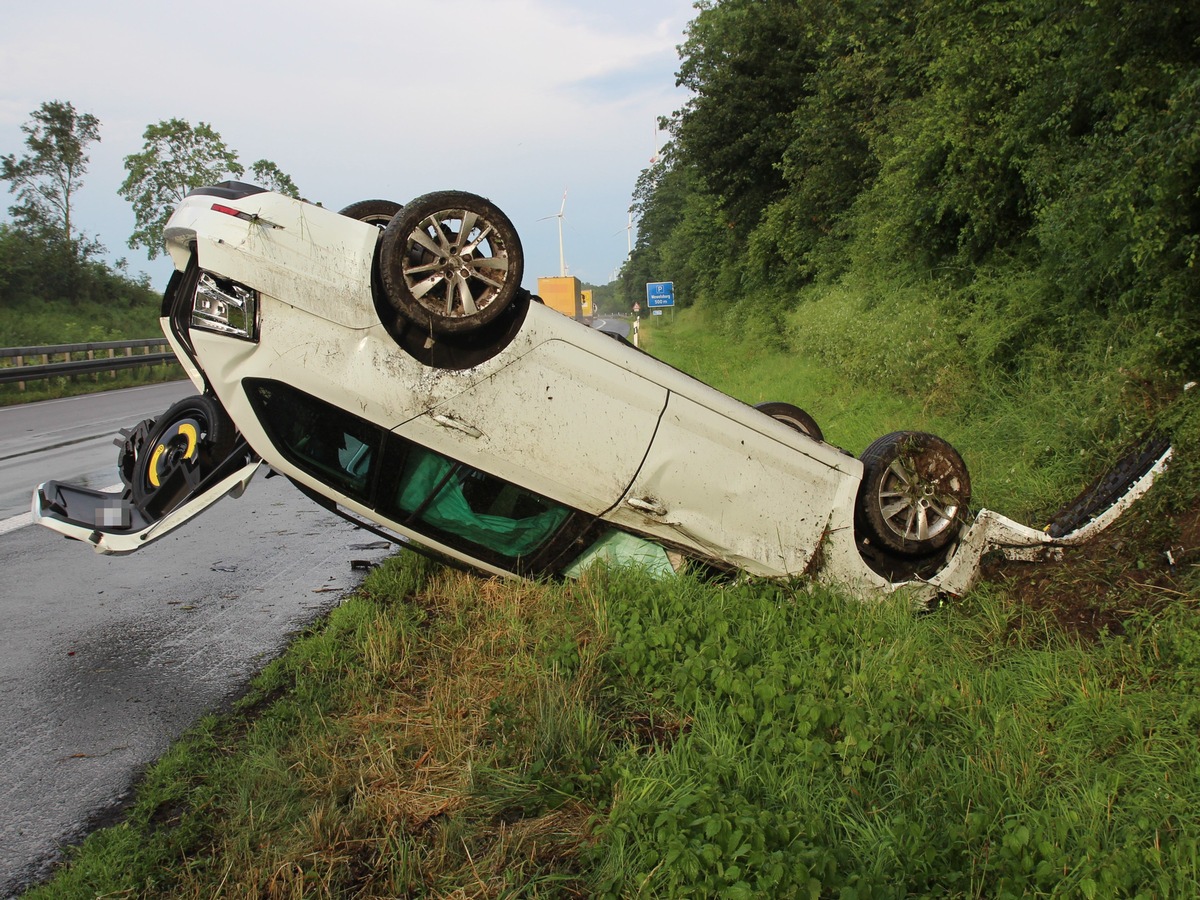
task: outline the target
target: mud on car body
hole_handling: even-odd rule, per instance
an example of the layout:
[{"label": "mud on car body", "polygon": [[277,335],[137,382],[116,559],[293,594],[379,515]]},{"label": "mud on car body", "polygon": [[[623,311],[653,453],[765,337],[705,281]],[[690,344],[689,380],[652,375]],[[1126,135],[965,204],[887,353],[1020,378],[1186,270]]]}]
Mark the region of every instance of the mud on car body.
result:
[{"label": "mud on car body", "polygon": [[900,432],[882,436],[857,459],[825,441],[810,415],[786,403],[745,405],[630,346],[549,309],[521,287],[523,258],[518,234],[502,211],[482,197],[452,190],[425,195],[405,205],[375,199],[337,212],[233,182],[192,191],[173,214],[163,234],[176,270],[165,293],[160,321],[198,394],[122,433],[118,462],[123,488],[110,494],[48,480],[34,491],[33,512],[38,522],[109,553],[128,553],[171,531],[228,494],[240,495],[263,465],[286,476],[312,498],[365,526],[453,562],[501,576],[575,575],[596,559],[615,559],[667,572],[686,562],[765,577],[807,576],[867,593],[910,587],[917,598],[963,593],[977,578],[982,555],[993,548],[1028,558],[1089,537],[1145,490],[1171,454],[1166,445],[1125,476],[1109,507],[1092,511],[1069,533],[1050,536],[985,510],[972,515],[968,469],[952,446],[932,434]]}]

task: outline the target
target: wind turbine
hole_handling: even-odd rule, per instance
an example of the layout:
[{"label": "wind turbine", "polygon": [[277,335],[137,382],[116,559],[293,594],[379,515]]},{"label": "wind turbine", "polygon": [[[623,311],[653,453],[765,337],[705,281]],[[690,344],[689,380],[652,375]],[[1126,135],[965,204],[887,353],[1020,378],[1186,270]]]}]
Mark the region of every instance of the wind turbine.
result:
[{"label": "wind turbine", "polygon": [[563,244],[563,223],[565,216],[565,204],[567,195],[567,191],[565,188],[559,213],[555,215],[540,218],[538,221],[542,221],[554,218],[558,220],[558,228],[560,259],[560,277],[565,277],[567,273],[565,263]]},{"label": "wind turbine", "polygon": [[[627,235],[627,256],[631,255],[632,251],[632,231],[633,227],[632,216],[632,209],[630,209],[629,214],[628,223],[624,230]],[[614,236],[620,233],[620,231],[614,233]]]}]

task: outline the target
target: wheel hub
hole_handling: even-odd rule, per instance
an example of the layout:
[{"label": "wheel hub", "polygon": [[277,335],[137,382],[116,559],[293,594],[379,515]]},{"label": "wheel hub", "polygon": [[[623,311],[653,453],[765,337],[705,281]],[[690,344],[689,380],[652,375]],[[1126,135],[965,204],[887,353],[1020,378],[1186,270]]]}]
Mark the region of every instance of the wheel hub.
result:
[{"label": "wheel hub", "polygon": [[891,530],[905,539],[925,540],[940,533],[948,527],[957,512],[957,504],[954,497],[955,485],[950,484],[950,490],[945,497],[939,496],[940,479],[927,479],[917,463],[897,461],[891,466],[891,477],[881,485],[880,498],[885,509],[885,522]]}]

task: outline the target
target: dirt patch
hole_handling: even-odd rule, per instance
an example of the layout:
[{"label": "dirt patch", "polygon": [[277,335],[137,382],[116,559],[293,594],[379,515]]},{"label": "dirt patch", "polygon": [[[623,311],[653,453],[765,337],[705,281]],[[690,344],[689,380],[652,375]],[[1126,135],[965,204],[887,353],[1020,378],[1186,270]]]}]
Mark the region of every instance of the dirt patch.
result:
[{"label": "dirt patch", "polygon": [[1015,605],[1039,614],[1032,619],[1049,616],[1066,632],[1089,642],[1105,634],[1122,634],[1130,617],[1140,612],[1156,610],[1170,603],[1194,599],[1200,574],[1200,502],[1147,537],[1145,525],[1133,519],[1119,523],[1084,546],[1065,548],[1061,561],[1036,563],[1011,562],[998,558],[985,563],[984,579],[1002,585]]}]

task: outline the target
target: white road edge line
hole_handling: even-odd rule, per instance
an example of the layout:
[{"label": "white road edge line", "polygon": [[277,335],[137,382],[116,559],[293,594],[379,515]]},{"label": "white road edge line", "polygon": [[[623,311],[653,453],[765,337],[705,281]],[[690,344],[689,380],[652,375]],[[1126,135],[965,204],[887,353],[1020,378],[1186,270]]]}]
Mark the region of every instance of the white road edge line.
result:
[{"label": "white road edge line", "polygon": [[3,535],[25,526],[34,524],[31,511],[23,514],[12,517],[6,520],[0,521],[0,535]]}]

